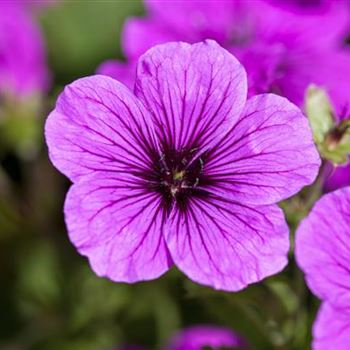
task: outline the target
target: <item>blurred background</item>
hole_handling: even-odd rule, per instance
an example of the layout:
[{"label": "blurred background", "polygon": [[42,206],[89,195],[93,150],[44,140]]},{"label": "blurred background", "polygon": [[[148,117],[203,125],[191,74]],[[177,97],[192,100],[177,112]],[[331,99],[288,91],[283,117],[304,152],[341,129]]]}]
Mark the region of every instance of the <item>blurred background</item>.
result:
[{"label": "blurred background", "polygon": [[[58,173],[49,162],[43,138],[44,121],[64,85],[80,77],[93,74],[102,61],[112,58],[123,59],[120,44],[120,35],[124,20],[130,16],[140,16],[145,12],[141,1],[72,1],[53,1],[40,8],[34,3],[27,7],[34,19],[40,23],[45,40],[52,83],[48,94],[39,100],[34,99],[21,106],[2,100],[0,126],[0,350],[99,350],[114,349],[123,344],[137,344],[149,349],[161,349],[173,333],[179,328],[199,323],[208,323],[230,327],[246,338],[253,349],[308,349],[311,339],[311,327],[318,304],[308,291],[304,283],[302,274],[292,262],[283,273],[238,293],[222,293],[194,284],[175,269],[157,281],[130,285],[113,283],[94,275],[84,257],[80,256],[68,240],[62,210],[65,194],[70,185],[67,179]],[[288,218],[293,225],[293,214]]]}]

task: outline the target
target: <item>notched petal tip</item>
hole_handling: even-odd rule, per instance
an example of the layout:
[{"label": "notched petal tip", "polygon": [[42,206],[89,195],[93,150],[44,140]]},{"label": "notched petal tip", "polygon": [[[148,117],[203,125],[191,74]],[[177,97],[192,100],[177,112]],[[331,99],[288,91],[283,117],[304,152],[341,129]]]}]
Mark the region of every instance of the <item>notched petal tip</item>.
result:
[{"label": "notched petal tip", "polygon": [[172,42],[155,46],[141,56],[138,63],[135,90],[136,94],[152,112],[153,119],[159,139],[170,147],[178,150],[197,147],[205,150],[219,137],[227,132],[229,128],[235,121],[243,109],[247,94],[247,79],[245,70],[235,57],[212,40],[193,44],[182,42]]}]

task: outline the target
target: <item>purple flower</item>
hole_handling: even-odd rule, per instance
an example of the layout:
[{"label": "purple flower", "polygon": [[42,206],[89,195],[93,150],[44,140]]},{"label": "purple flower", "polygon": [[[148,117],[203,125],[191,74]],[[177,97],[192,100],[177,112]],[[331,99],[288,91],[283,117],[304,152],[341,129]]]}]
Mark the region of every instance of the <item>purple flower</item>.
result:
[{"label": "purple flower", "polygon": [[154,279],[165,273],[174,263],[192,280],[219,289],[235,291],[280,271],[286,264],[289,245],[288,230],[282,212],[275,203],[292,195],[314,180],[319,167],[319,159],[307,121],[298,108],[285,99],[271,94],[259,95],[246,101],[247,85],[245,71],[237,60],[213,41],[195,44],[171,43],[154,47],[139,59],[134,94],[120,83],[106,76],[96,76],[80,79],[68,86],[59,98],[56,107],[47,120],[46,135],[51,160],[57,168],[74,182],[65,202],[65,216],[70,238],[80,253],[87,256],[94,271],[115,281],[131,282]]},{"label": "purple flower", "polygon": [[298,264],[305,273],[308,285],[313,292],[325,302],[320,311],[314,329],[314,349],[323,350],[332,348],[343,350],[348,349],[350,336],[350,225],[350,186],[324,196],[318,201],[307,218],[303,220],[297,232],[296,239],[296,256]]},{"label": "purple flower", "polygon": [[180,331],[175,335],[169,344],[167,348],[169,350],[201,350],[205,348],[205,347],[209,347],[214,350],[218,350],[222,348],[228,348],[245,347],[245,342],[231,330],[226,328],[214,326],[206,325],[196,325]]},{"label": "purple flower", "polygon": [[334,169],[333,165],[329,164],[327,167],[325,186],[326,191],[333,191],[340,188],[350,185],[350,164],[335,167]]},{"label": "purple flower", "polygon": [[[260,0],[250,1],[241,0],[223,1],[189,1],[185,2],[173,1],[164,2],[147,0],[145,4],[149,15],[144,19],[136,18],[128,20],[124,28],[122,47],[130,65],[115,62],[116,67],[112,69],[113,61],[101,66],[98,71],[124,81],[130,87],[133,82],[128,72],[134,72],[138,57],[153,45],[169,41],[178,40],[194,43],[208,38],[214,39],[238,58],[247,70],[248,74],[250,96],[260,93],[272,92],[283,96],[302,107],[306,88],[311,83],[325,87],[340,111],[350,100],[350,91],[346,77],[350,77],[350,49],[343,46],[348,32],[350,15],[346,1],[323,1],[323,5],[315,6],[312,11],[290,11],[290,8],[305,3],[297,0],[289,2],[275,0],[265,1]],[[277,6],[270,2],[284,4],[284,6]],[[121,73],[122,69],[126,69],[128,73]]]},{"label": "purple flower", "polygon": [[1,3],[0,19],[0,94],[10,94],[18,97],[22,97],[42,91],[46,89],[48,85],[48,76],[43,39],[39,28],[27,12],[27,9],[19,2],[14,2],[6,1]]},{"label": "purple flower", "polygon": [[332,349],[341,350],[348,350],[350,342],[350,309],[343,307],[337,308],[332,306],[330,303],[324,302],[321,307],[314,325],[313,330],[314,339],[313,344],[313,350],[328,350]]}]

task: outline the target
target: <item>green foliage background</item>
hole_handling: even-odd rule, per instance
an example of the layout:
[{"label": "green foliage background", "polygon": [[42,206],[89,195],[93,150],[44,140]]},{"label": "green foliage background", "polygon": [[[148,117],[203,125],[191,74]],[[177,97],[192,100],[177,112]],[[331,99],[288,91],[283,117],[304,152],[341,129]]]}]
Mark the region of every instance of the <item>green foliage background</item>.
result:
[{"label": "green foliage background", "polygon": [[[282,274],[266,280],[239,293],[222,293],[192,283],[175,269],[157,281],[132,285],[118,284],[96,277],[89,268],[87,260],[79,255],[69,241],[65,230],[62,209],[65,193],[69,186],[68,181],[53,168],[48,160],[43,138],[43,126],[46,115],[53,107],[56,96],[66,84],[77,78],[91,74],[104,59],[121,58],[120,35],[124,19],[129,16],[144,14],[141,1],[77,1],[71,0],[50,6],[39,13],[47,44],[49,61],[53,76],[53,88],[45,100],[40,117],[31,115],[15,120],[14,125],[0,132],[9,133],[12,142],[6,142],[3,135],[0,144],[0,350],[100,350],[117,348],[121,344],[139,344],[149,349],[161,349],[173,333],[179,328],[199,323],[210,323],[230,327],[243,335],[249,341],[251,349],[269,350],[274,349],[309,349],[311,326],[318,303],[307,290],[301,273],[296,267],[291,253],[291,264]],[[299,196],[283,204],[292,228],[303,214],[303,206]],[[36,135],[34,151],[27,157],[20,156],[15,147],[24,137]],[[11,107],[7,111],[11,120]]]}]

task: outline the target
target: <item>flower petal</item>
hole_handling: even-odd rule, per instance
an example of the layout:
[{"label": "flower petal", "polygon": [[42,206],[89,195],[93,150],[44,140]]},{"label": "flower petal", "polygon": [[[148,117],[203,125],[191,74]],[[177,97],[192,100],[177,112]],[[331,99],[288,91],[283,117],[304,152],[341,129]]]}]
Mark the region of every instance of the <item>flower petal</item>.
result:
[{"label": "flower petal", "polygon": [[222,327],[209,325],[196,325],[180,331],[175,335],[167,347],[168,350],[195,350],[204,349],[208,347],[214,350],[218,350],[224,348],[232,348],[244,346],[245,342],[237,335],[230,329]]},{"label": "flower petal", "polygon": [[270,94],[256,96],[248,100],[245,109],[237,123],[225,137],[209,153],[205,165],[205,175],[212,181],[211,191],[221,193],[239,202],[258,204],[272,204],[296,193],[304,186],[313,182],[317,174],[320,165],[320,161],[307,120],[298,108],[282,97]]},{"label": "flower petal", "polygon": [[305,274],[308,285],[314,293],[322,299],[327,300],[335,304],[350,305],[350,230],[349,226],[350,218],[350,187],[348,187],[323,196],[316,204],[307,218],[302,221],[296,233],[296,256],[298,264]]},{"label": "flower petal", "polygon": [[131,175],[111,173],[101,173],[88,176],[72,186],[67,196],[65,204],[65,217],[70,239],[81,254],[88,257],[93,270],[100,276],[105,276],[115,281],[122,282],[132,282],[157,278],[168,270],[172,263],[163,236],[163,229],[165,217],[160,205],[161,198],[154,192],[148,191],[145,183],[141,179]]},{"label": "flower petal", "polygon": [[189,278],[199,283],[212,286],[216,289],[231,291],[237,291],[252,283],[259,281],[282,270],[287,263],[287,254],[289,246],[288,228],[284,219],[282,211],[276,206],[264,206],[253,208],[219,198],[211,196],[206,198],[191,197],[185,211],[173,211],[166,232],[166,240],[174,262]]},{"label": "flower petal", "polygon": [[84,175],[98,171],[109,171],[128,172],[132,169],[141,171],[151,166],[152,161],[151,157],[156,147],[153,135],[152,124],[149,114],[133,94],[124,86],[111,78],[104,76],[93,76],[80,79],[67,86],[58,99],[55,110],[50,114],[46,123],[45,133],[51,160],[57,168],[74,182]]},{"label": "flower petal", "polygon": [[203,150],[233,125],[241,112],[246,101],[246,74],[239,62],[229,53],[213,41],[208,41],[192,45],[184,43],[173,43],[157,46],[149,51],[140,58],[137,71],[137,79],[135,87],[135,92],[144,102],[153,113],[152,114],[159,138],[171,148],[178,150],[185,148],[190,149],[199,147]]},{"label": "flower petal", "polygon": [[313,328],[313,334],[314,338],[313,343],[313,350],[328,350],[332,349],[341,350],[348,350],[350,342],[350,310],[342,308],[338,309],[335,308],[328,303],[323,303],[318,314],[316,321]]}]

